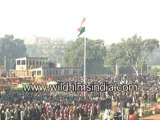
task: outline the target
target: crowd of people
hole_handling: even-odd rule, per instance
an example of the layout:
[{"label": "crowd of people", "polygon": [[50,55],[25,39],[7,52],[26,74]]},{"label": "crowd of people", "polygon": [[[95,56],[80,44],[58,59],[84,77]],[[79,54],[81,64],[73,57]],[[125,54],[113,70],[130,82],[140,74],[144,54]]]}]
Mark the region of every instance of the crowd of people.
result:
[{"label": "crowd of people", "polygon": [[[117,76],[107,75],[88,75],[86,80],[87,84],[92,84],[93,82],[96,84],[100,84],[104,82],[115,85],[116,84],[138,84],[138,90],[126,91],[117,91],[111,92],[113,91],[105,92],[97,91],[87,92],[85,97],[81,92],[53,92],[55,91],[47,92],[31,92],[17,91],[5,90],[5,94],[0,97],[0,120],[93,120],[97,119],[101,111],[107,109],[109,113],[105,112],[109,117],[111,113],[110,111],[114,111],[114,116],[113,116],[115,120],[122,120],[122,116],[123,116],[125,112],[125,120],[128,120],[129,116],[133,114],[137,109],[143,106],[145,102],[157,102],[157,100],[160,96],[160,80],[159,76],[151,75],[144,75],[140,76],[130,75],[121,75]],[[83,83],[83,76],[68,76],[66,77],[62,77],[55,82],[62,82]],[[116,103],[116,109],[114,109],[110,106],[107,105],[112,103],[103,102],[104,100],[110,98],[112,102]],[[122,113],[122,108],[124,108],[124,113]],[[102,119],[107,119],[107,116],[106,117]]]}]

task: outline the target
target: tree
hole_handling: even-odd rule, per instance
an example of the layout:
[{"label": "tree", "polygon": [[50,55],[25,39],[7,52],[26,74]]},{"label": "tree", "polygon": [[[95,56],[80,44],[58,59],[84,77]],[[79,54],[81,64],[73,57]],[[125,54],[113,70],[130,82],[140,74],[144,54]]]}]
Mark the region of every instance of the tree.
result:
[{"label": "tree", "polygon": [[28,44],[26,45],[27,51],[27,56],[34,57],[41,56],[41,51],[38,45],[39,44]]},{"label": "tree", "polygon": [[158,48],[154,50],[149,57],[148,60],[147,64],[150,65],[160,65],[160,48]]},{"label": "tree", "polygon": [[19,57],[23,57],[26,56],[26,47],[23,40],[19,39],[14,39],[14,36],[12,35],[6,35],[2,38],[0,38],[0,59],[1,57],[0,62],[2,65],[4,62],[4,57],[6,56],[7,59],[14,59]]},{"label": "tree", "polygon": [[137,75],[138,75],[140,70],[144,65],[145,64],[147,63],[149,55],[153,52],[154,49],[159,47],[159,41],[158,41],[155,39],[151,39],[141,40],[143,39],[139,36],[135,35],[133,37],[129,38],[126,40],[123,39],[122,42],[122,46],[126,54],[126,58],[127,57],[129,61],[129,62],[128,66],[129,65],[134,69]]},{"label": "tree", "polygon": [[63,39],[56,39],[54,40],[48,41],[36,44],[27,45],[27,52],[28,56],[35,57],[39,56],[44,57],[49,57],[50,60],[56,63],[59,62],[59,63],[63,63],[63,59],[64,51],[65,43]]},{"label": "tree", "polygon": [[[95,40],[87,39],[87,47],[86,52],[87,50],[87,55],[85,56],[87,56],[86,60],[87,66],[86,64],[88,71],[94,66],[99,66],[95,68],[98,69],[98,67],[100,67],[104,66],[104,60],[106,53],[106,47],[104,45],[104,41],[99,39],[97,40]],[[69,41],[66,46],[66,48],[64,54],[64,61],[66,66],[79,67],[83,67],[84,51],[84,38],[79,38],[75,41]]]},{"label": "tree", "polygon": [[122,43],[118,43],[116,44],[115,43],[111,44],[111,45],[106,51],[106,53],[105,64],[110,66],[113,73],[115,74],[116,68],[115,69],[116,64],[127,64],[125,63],[126,59],[125,52],[123,48],[122,47]]},{"label": "tree", "polygon": [[144,64],[148,62],[148,60],[149,54],[150,56],[153,51],[154,50],[157,48],[159,48],[159,41],[158,41],[155,39],[145,39],[142,43],[142,53],[143,57],[142,55],[143,59],[143,62]]},{"label": "tree", "polygon": [[15,39],[14,41],[13,39],[13,48],[14,46],[12,53],[12,57],[15,58],[22,57],[26,56],[26,45],[24,44],[24,40],[19,39]]},{"label": "tree", "polygon": [[159,47],[159,41],[158,41],[155,39],[149,39],[141,40],[143,39],[139,36],[135,35],[126,40],[122,39],[122,42],[116,44],[112,44],[107,50],[105,61],[106,64],[111,66],[113,74],[114,72],[115,74],[115,69],[116,63],[119,64],[123,65],[130,66],[133,68],[137,75],[138,75],[140,71],[148,61],[149,59],[149,57],[153,51],[154,50]]}]

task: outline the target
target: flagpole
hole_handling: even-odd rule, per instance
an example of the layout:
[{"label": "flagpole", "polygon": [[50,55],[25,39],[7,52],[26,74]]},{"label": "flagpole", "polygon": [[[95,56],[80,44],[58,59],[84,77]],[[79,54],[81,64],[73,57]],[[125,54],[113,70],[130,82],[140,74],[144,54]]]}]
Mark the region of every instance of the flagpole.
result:
[{"label": "flagpole", "polygon": [[84,75],[83,73],[84,81],[84,97],[86,97],[86,40],[87,38],[85,36],[84,41]]},{"label": "flagpole", "polygon": [[[84,84],[84,88],[83,93],[84,93],[84,97],[86,97],[86,42],[87,38],[85,36],[84,39],[84,67],[83,65],[84,68],[83,73],[83,77],[84,81],[83,79]],[[84,32],[85,32],[85,27],[82,27],[82,26],[85,21],[85,16],[81,23],[79,28],[78,29],[79,34],[78,37]]]}]

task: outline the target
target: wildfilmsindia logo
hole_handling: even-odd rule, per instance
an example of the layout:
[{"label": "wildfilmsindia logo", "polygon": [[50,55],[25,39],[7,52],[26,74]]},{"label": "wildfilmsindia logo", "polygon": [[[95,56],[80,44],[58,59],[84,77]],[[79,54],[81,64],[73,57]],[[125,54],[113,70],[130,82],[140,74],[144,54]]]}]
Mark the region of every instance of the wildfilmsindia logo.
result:
[{"label": "wildfilmsindia logo", "polygon": [[138,91],[138,85],[136,84],[120,84],[112,85],[114,84],[109,84],[105,82],[101,84],[94,84],[96,83],[89,84],[83,85],[85,84],[74,83],[64,82],[66,83],[60,82],[56,83],[58,84],[50,85],[39,85],[41,84],[37,85],[33,84],[25,85],[23,87],[23,91],[28,92],[38,92],[43,91],[50,92],[48,91],[63,92],[73,92],[84,91],[84,90],[88,92],[101,91],[99,92],[112,91],[122,91],[126,92],[133,91]]}]

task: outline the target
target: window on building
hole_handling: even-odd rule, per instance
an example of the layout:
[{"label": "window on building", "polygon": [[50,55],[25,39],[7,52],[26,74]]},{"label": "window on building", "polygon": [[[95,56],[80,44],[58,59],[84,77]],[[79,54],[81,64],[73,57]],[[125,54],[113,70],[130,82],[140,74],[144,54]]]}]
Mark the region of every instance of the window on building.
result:
[{"label": "window on building", "polygon": [[37,75],[41,75],[41,71],[37,71]]},{"label": "window on building", "polygon": [[56,75],[58,75],[58,71],[56,69]]},{"label": "window on building", "polygon": [[42,61],[40,61],[39,64],[42,65]]},{"label": "window on building", "polygon": [[34,77],[36,72],[34,71],[32,71],[32,77]]},{"label": "window on building", "polygon": [[49,75],[49,70],[47,70],[47,75]]},{"label": "window on building", "polygon": [[39,65],[39,61],[37,59],[36,61],[36,65]]},{"label": "window on building", "polygon": [[53,75],[55,75],[55,70],[51,71],[53,72]]},{"label": "window on building", "polygon": [[50,75],[52,75],[52,70],[50,70]]},{"label": "window on building", "polygon": [[22,65],[25,65],[26,64],[24,59],[23,61],[22,59]]},{"label": "window on building", "polygon": [[46,76],[46,70],[44,70],[43,73],[44,76]]},{"label": "window on building", "polygon": [[59,75],[63,75],[62,72],[61,68],[60,70],[59,68]]},{"label": "window on building", "polygon": [[68,69],[65,69],[65,74],[69,75],[67,74],[69,74]]},{"label": "window on building", "polygon": [[17,65],[20,65],[20,60],[17,60]]},{"label": "window on building", "polygon": [[32,61],[33,65],[35,65],[35,60]]},{"label": "window on building", "polygon": [[32,61],[30,59],[29,61],[29,65],[32,65]]}]

